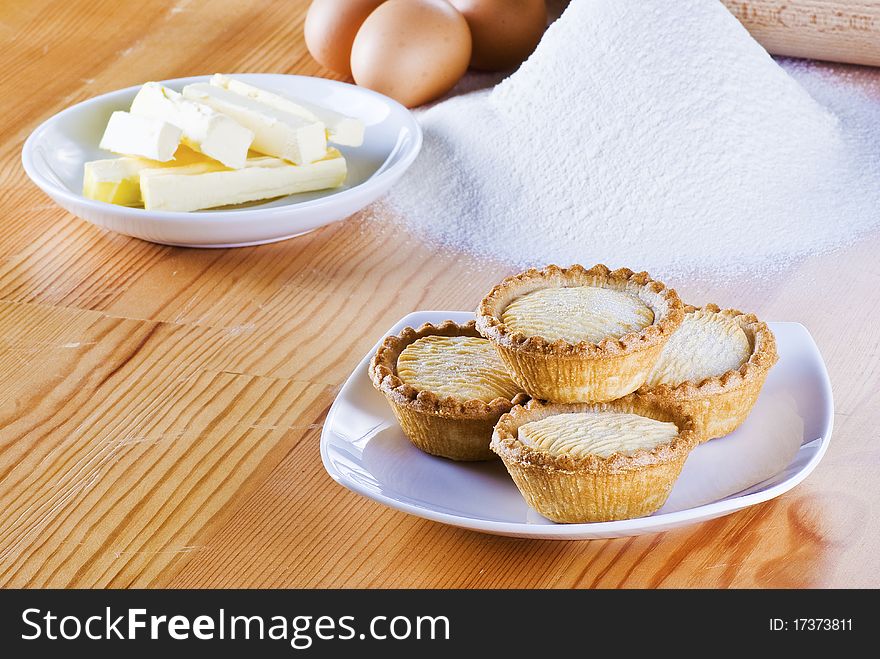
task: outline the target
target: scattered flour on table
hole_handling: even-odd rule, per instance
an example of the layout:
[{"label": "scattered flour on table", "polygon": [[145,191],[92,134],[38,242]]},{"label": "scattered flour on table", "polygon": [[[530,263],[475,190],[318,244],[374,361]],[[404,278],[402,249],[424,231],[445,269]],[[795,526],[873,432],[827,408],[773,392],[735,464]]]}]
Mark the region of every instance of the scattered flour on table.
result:
[{"label": "scattered flour on table", "polygon": [[453,98],[419,114],[425,135],[423,151],[406,176],[390,193],[389,201],[400,221],[429,241],[522,266],[598,262],[668,274],[762,273],[776,270],[804,256],[843,246],[880,225],[880,101],[805,64],[776,63],[720,3],[713,0],[642,1],[574,0],[559,20],[551,25],[537,50],[518,71],[491,90]]}]

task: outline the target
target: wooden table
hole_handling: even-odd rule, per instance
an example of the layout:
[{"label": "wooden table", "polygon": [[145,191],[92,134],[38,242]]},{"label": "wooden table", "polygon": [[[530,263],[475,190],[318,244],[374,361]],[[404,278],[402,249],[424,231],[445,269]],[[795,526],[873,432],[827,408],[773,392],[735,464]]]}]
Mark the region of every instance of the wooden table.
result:
[{"label": "wooden table", "polygon": [[[100,230],[62,211],[25,178],[19,161],[22,142],[37,123],[73,102],[147,80],[225,71],[266,71],[326,75],[307,55],[301,36],[305,1],[245,2],[226,0],[138,1],[4,1],[0,13],[4,65],[0,74],[0,210],[0,583],[10,586],[357,587],[878,586],[880,367],[877,324],[880,237],[875,236],[842,252],[809,259],[770,282],[673,283],[684,297],[697,303],[712,300],[755,311],[764,318],[805,322],[822,348],[834,382],[837,411],[833,444],[809,480],[781,498],[718,520],[662,534],[595,542],[524,541],[466,532],[392,511],[340,488],[322,470],[318,445],[322,421],[342,381],[385,328],[409,311],[427,308],[472,309],[488,287],[511,269],[441,252],[388,228],[375,208],[295,240],[269,246],[219,251],[180,249],[155,245]],[[865,69],[855,74],[877,84],[880,73]]]}]

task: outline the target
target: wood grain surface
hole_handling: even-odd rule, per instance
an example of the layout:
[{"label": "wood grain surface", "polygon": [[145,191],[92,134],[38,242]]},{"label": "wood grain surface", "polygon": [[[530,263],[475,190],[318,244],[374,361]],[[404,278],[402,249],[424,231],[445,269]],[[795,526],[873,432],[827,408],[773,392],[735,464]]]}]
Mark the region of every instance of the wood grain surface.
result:
[{"label": "wood grain surface", "polygon": [[[0,73],[0,206],[0,584],[7,586],[328,587],[574,587],[879,586],[880,360],[876,327],[880,240],[876,235],[840,252],[807,259],[772,278],[704,283],[669,281],[693,304],[711,301],[754,311],[768,320],[802,321],[815,336],[829,366],[836,399],[835,434],[826,458],[803,484],[780,498],[727,517],[667,533],[594,542],[524,541],[458,530],[390,510],[338,487],[322,470],[318,446],[321,424],[339,386],[381,332],[409,311],[429,308],[470,309],[510,267],[437,250],[386,226],[379,206],[295,240],[262,247],[204,251],[159,246],[109,233],[65,213],[27,180],[20,166],[21,143],[39,122],[76,101],[143,81],[207,73],[256,71],[328,75],[308,57],[300,34],[306,2],[213,0],[123,3],[109,0],[13,0],[0,3],[0,37],[5,62]],[[880,71],[835,67],[873,93],[880,89]]]},{"label": "wood grain surface", "polygon": [[780,55],[809,58],[864,65],[880,66],[880,4],[875,0],[722,0],[732,13],[746,26],[749,31],[769,52]]}]

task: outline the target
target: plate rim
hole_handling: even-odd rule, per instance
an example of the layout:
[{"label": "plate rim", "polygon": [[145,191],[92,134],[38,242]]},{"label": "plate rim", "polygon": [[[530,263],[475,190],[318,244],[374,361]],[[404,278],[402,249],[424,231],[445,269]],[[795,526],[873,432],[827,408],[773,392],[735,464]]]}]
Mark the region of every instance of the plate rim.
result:
[{"label": "plate rim", "polygon": [[[432,510],[372,491],[349,479],[335,469],[328,455],[329,435],[343,393],[370,358],[382,339],[360,360],[346,379],[333,401],[323,424],[320,441],[320,453],[324,468],[334,481],[353,492],[394,509],[429,520],[484,533],[538,539],[572,540],[654,533],[688,522],[697,523],[729,514],[780,496],[797,486],[815,469],[827,450],[833,429],[834,415],[833,393],[827,367],[815,341],[806,326],[798,322],[778,321],[767,324],[797,326],[802,330],[819,356],[823,377],[821,381],[825,402],[825,425],[822,429],[819,445],[805,465],[785,480],[759,492],[741,495],[735,494],[720,500],[685,510],[627,520],[574,524],[555,524],[541,525],[518,522],[502,522],[458,515]],[[475,316],[472,312],[437,310],[426,310],[408,313],[388,329],[383,337],[397,328],[412,323],[411,319],[429,314],[443,315],[459,322]],[[807,445],[803,444],[795,456]]]},{"label": "plate rim", "polygon": [[[258,216],[266,218],[277,215],[287,215],[293,212],[306,212],[319,208],[340,204],[362,192],[365,185],[380,183],[398,176],[407,170],[421,151],[423,140],[423,132],[413,113],[395,100],[378,92],[345,82],[314,76],[267,72],[240,72],[227,75],[243,77],[278,77],[311,80],[327,86],[351,89],[358,93],[373,97],[390,107],[406,121],[405,127],[410,130],[414,138],[411,146],[388,168],[352,187],[320,198],[279,206],[265,208],[257,207],[208,212],[178,211],[150,211],[140,208],[123,206],[90,199],[57,184],[43,175],[34,162],[35,145],[40,137],[50,126],[64,117],[88,105],[97,105],[111,97],[134,93],[142,87],[143,83],[111,91],[89,98],[67,107],[47,118],[31,131],[23,144],[21,152],[21,164],[29,179],[45,193],[54,199],[59,197],[70,203],[93,207],[98,210],[111,209],[117,214],[131,220],[154,219],[160,221],[184,221],[210,224],[225,221],[239,221]],[[187,84],[208,81],[213,74],[205,74],[158,80],[163,85]]]}]

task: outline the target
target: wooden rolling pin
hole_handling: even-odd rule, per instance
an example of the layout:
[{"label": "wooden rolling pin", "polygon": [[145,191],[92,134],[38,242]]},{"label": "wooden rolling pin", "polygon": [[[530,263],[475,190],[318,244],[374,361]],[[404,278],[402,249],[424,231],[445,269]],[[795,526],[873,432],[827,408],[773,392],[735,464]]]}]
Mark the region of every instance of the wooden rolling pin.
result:
[{"label": "wooden rolling pin", "polygon": [[880,0],[722,0],[727,7],[745,26],[756,40],[773,54],[876,66],[880,66]]}]

